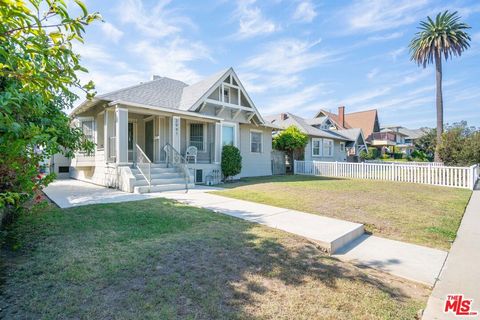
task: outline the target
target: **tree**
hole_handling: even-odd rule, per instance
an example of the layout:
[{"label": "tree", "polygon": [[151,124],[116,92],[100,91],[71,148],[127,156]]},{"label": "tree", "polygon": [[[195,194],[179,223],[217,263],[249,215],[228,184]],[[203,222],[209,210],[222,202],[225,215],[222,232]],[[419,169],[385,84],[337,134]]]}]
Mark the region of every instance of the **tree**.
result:
[{"label": "tree", "polygon": [[415,149],[425,154],[430,162],[431,161],[435,158],[434,157],[437,143],[436,140],[436,129],[426,129],[424,130],[425,134],[420,137],[421,138],[415,140]]},{"label": "tree", "polygon": [[98,13],[89,14],[84,4],[79,0],[75,0],[82,13],[77,17],[70,17],[65,0],[0,0],[0,95],[0,209],[5,206],[18,208],[33,195],[35,191],[49,183],[54,176],[41,177],[38,171],[39,162],[58,152],[64,152],[67,156],[79,149],[89,151],[93,150],[93,143],[85,139],[80,129],[72,127],[69,119],[63,110],[70,108],[78,97],[71,91],[75,88],[81,88],[90,99],[94,94],[93,82],[82,84],[78,77],[78,72],[88,71],[80,65],[80,57],[72,51],[73,41],[83,41],[84,27],[92,22],[102,18]]},{"label": "tree", "polygon": [[223,176],[225,181],[227,181],[229,177],[235,176],[241,172],[242,164],[242,158],[239,149],[234,146],[229,145],[225,145],[222,149],[221,164],[221,168]]},{"label": "tree", "polygon": [[468,166],[476,163],[480,163],[480,132],[474,127],[469,127],[466,121],[452,124],[451,126],[447,125],[446,131],[442,134],[442,141],[438,148],[441,157],[445,164],[450,165],[455,165]]},{"label": "tree", "polygon": [[274,149],[286,152],[292,163],[295,158],[294,156],[297,151],[297,153],[301,152],[308,142],[308,136],[302,132],[295,126],[292,125],[275,136],[272,143]]},{"label": "tree", "polygon": [[[470,46],[469,42],[471,38],[465,30],[470,28],[467,24],[460,22],[460,18],[455,11],[452,13],[448,11],[437,14],[435,21],[428,17],[426,22],[421,20],[419,30],[409,45],[411,56],[411,60],[424,67],[428,64],[435,62],[436,90],[437,136],[437,147],[441,142],[443,130],[443,106],[442,83],[442,54],[446,60],[453,56],[459,56]],[[435,153],[435,161],[440,161],[438,148]]]}]

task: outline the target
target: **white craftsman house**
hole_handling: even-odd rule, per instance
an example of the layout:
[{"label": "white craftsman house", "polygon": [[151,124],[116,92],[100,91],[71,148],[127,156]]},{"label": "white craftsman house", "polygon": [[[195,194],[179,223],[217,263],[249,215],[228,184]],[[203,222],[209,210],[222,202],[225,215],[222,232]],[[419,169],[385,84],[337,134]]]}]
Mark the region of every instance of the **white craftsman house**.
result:
[{"label": "white craftsman house", "polygon": [[91,155],[78,153],[71,163],[71,177],[106,186],[116,187],[129,192],[139,192],[160,191],[191,187],[196,183],[216,184],[221,180],[220,168],[222,145],[233,145],[239,148],[242,156],[242,170],[238,177],[271,175],[271,154],[272,126],[264,120],[245,90],[233,69],[229,68],[192,85],[188,85],[181,81],[164,77],[154,76],[153,80],[134,86],[97,96],[92,100],[87,100],[72,111],[71,115],[74,124],[81,127],[88,138],[96,143],[95,153]]}]

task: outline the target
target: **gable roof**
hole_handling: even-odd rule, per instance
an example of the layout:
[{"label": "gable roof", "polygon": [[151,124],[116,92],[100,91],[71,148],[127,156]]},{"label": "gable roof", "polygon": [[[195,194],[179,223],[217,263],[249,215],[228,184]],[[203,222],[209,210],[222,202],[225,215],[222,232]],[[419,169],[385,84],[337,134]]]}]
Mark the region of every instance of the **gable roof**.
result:
[{"label": "gable roof", "polygon": [[[100,101],[104,101],[111,102],[120,101],[125,104],[139,104],[150,107],[163,108],[184,111],[194,112],[203,100],[207,98],[222,82],[227,77],[231,75],[235,80],[238,87],[242,92],[242,96],[247,100],[251,108],[239,107],[256,115],[261,125],[266,123],[258,111],[233,69],[230,67],[214,74],[194,84],[189,85],[181,81],[165,77],[157,77],[153,80],[104,94],[98,95],[92,100],[85,101],[71,111],[70,115],[72,116],[89,108]],[[236,108],[233,104],[231,107]]]},{"label": "gable roof", "polygon": [[401,126],[395,125],[388,125],[390,126],[386,126],[382,127],[382,130],[387,129],[395,128],[408,139],[418,139],[425,135],[426,133],[425,129],[420,128],[418,129],[409,129]]},{"label": "gable roof", "polygon": [[143,83],[137,85],[114,91],[109,93],[96,96],[95,98],[99,100],[113,101],[120,100],[128,102],[144,104],[159,107],[178,109],[182,97],[183,89],[189,85],[181,81],[165,77],[159,77],[159,78]]},{"label": "gable roof", "polygon": [[184,110],[188,110],[206,94],[226,73],[233,68],[228,68],[214,74],[192,85],[184,87],[181,99],[179,106],[179,109]]},{"label": "gable roof", "polygon": [[378,122],[377,109],[373,109],[369,110],[351,113],[345,114],[345,122],[349,124],[349,128],[361,128],[364,134],[368,138],[375,131],[375,127]]},{"label": "gable roof", "polygon": [[316,114],[314,119],[318,118],[322,118],[326,116],[330,118],[332,122],[334,122],[339,129],[344,129],[361,128],[365,137],[369,137],[375,130],[375,126],[378,121],[377,109],[374,109],[349,113],[345,113],[344,121],[344,125],[342,126],[339,119],[338,115],[322,109]]},{"label": "gable roof", "polygon": [[296,126],[299,130],[311,136],[347,141],[351,140],[344,136],[334,131],[321,129],[316,128],[308,124],[305,119],[290,113],[286,113],[288,119],[282,120],[282,119],[280,114],[267,117],[265,119],[271,119],[273,124],[285,129],[292,125]]}]

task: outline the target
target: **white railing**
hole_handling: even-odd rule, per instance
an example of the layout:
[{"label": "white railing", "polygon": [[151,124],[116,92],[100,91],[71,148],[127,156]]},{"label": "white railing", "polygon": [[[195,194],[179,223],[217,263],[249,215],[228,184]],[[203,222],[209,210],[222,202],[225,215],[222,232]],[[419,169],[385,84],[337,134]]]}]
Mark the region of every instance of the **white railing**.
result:
[{"label": "white railing", "polygon": [[420,166],[389,163],[388,164],[370,163],[327,162],[315,161],[295,161],[294,166],[294,173],[301,175],[309,175],[339,177],[363,179],[388,180],[392,181],[416,183],[461,188],[473,189],[479,177],[479,165],[474,165],[467,167],[429,166]]},{"label": "white railing", "polygon": [[173,166],[179,169],[183,176],[184,177],[185,185],[186,192],[188,192],[188,186],[190,182],[190,173],[188,169],[188,164],[184,157],[172,146],[168,143],[164,146],[164,148],[163,149],[166,155],[166,159],[167,167]]},{"label": "white railing", "polygon": [[152,162],[139,146],[136,144],[134,159],[135,159],[135,164],[139,171],[143,176],[147,182],[148,183],[149,191],[150,193],[151,185],[151,166]]},{"label": "white railing", "polygon": [[409,165],[424,166],[443,167],[445,163],[439,162],[421,162],[409,161],[401,162],[378,160],[365,160],[366,163],[388,164],[403,165]]}]

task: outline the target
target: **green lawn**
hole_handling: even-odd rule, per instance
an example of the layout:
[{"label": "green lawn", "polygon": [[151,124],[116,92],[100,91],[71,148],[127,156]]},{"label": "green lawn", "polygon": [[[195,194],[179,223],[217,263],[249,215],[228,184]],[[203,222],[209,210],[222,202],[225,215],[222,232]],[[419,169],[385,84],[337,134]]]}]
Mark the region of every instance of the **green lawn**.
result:
[{"label": "green lawn", "polygon": [[383,181],[325,178],[306,176],[276,176],[244,179],[235,183],[228,183],[224,185],[228,190],[213,192],[220,195],[282,207],[289,208],[365,224],[366,230],[371,233],[389,238],[442,249],[449,249],[451,242],[455,237],[466,206],[471,194],[470,190],[430,186],[426,185]]},{"label": "green lawn", "polygon": [[155,199],[121,204],[95,205],[68,209],[48,208],[22,215],[0,238],[2,245],[0,253],[0,318],[9,319],[276,319],[413,319],[417,311],[425,305],[429,290],[422,286],[368,269],[361,269],[323,254],[320,249],[303,238],[205,210],[186,206],[165,199]]}]

